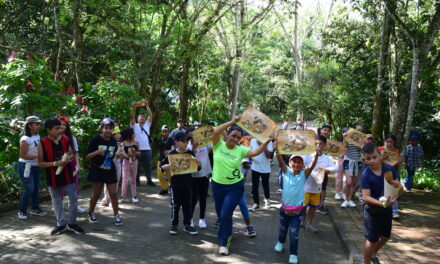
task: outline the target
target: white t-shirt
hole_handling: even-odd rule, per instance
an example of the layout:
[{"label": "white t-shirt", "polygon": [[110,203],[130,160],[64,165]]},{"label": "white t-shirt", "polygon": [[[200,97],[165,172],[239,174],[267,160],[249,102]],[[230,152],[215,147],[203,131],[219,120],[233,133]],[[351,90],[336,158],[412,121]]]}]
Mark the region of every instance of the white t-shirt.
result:
[{"label": "white t-shirt", "polygon": [[[25,135],[23,135],[20,139],[20,144],[22,141],[26,141],[28,146],[28,150],[27,155],[33,156],[37,156],[38,154],[38,145],[40,142],[40,136],[38,135],[36,135],[29,137]],[[31,166],[38,166],[38,159],[36,158],[33,160],[31,160]],[[19,162],[25,162],[30,161],[20,158],[19,157]]]},{"label": "white t-shirt", "polygon": [[[338,168],[333,162],[326,154],[322,154],[318,159],[313,171],[316,172],[319,168],[324,169],[329,169],[331,174],[332,173],[336,173],[338,170]],[[318,184],[315,180],[311,175],[307,180],[304,189],[305,192],[314,193],[320,193],[321,191],[322,184]],[[307,167],[311,163],[313,159],[313,155],[309,155],[305,156],[302,156],[304,160],[304,165]]]},{"label": "white t-shirt", "polygon": [[[254,171],[261,173],[269,173],[271,172],[271,168],[270,159],[266,157],[266,155],[263,150],[263,152],[256,156],[252,157],[253,163],[252,161],[251,169]],[[257,140],[253,137],[250,143],[250,150],[258,149],[259,145]],[[267,147],[267,151],[272,152],[273,152],[273,145],[270,141]]]},{"label": "white t-shirt", "polygon": [[197,172],[192,174],[192,177],[195,178],[201,177],[205,177],[212,173],[212,170],[209,157],[209,153],[211,146],[209,145],[198,150],[197,154],[196,152],[196,157],[201,163],[201,170]]},{"label": "white t-shirt", "polygon": [[[135,123],[132,127],[133,127],[135,135],[135,140],[139,142],[140,150],[151,150],[150,143],[149,145],[149,140],[147,135],[143,130],[142,132],[141,126],[139,123]],[[142,126],[143,128],[150,136],[151,138],[150,132],[151,122],[150,122],[147,120]]]}]

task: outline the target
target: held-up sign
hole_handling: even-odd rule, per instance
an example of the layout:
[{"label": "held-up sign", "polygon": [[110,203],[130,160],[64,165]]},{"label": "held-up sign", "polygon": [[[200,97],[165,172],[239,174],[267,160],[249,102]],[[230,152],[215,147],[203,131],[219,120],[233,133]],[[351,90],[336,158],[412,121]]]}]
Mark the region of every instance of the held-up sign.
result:
[{"label": "held-up sign", "polygon": [[390,197],[391,198],[398,196],[400,189],[400,184],[395,182],[393,182],[393,174],[391,171],[387,171],[384,175],[384,197],[386,198]]},{"label": "held-up sign", "polygon": [[259,141],[263,143],[266,142],[276,129],[276,124],[272,120],[262,113],[251,106],[248,106],[242,115],[240,121],[236,124],[238,125]]},{"label": "held-up sign", "polygon": [[168,156],[169,162],[169,163],[174,165],[171,171],[172,175],[176,175],[183,174],[198,172],[197,171],[198,166],[197,159],[192,156],[191,154],[187,153],[184,153],[180,154],[172,154]]},{"label": "held-up sign", "polygon": [[367,135],[361,132],[354,129],[350,128],[347,133],[346,138],[345,136],[345,141],[349,143],[353,144],[359,147],[363,147],[362,146],[367,143]]},{"label": "held-up sign", "polygon": [[384,149],[382,152],[383,156],[383,162],[392,166],[394,166],[398,163],[399,159],[399,153],[396,153],[396,152]]},{"label": "held-up sign", "polygon": [[325,148],[323,152],[328,155],[330,156],[339,157],[343,157],[346,151],[346,148],[344,143],[336,141],[337,140],[327,140],[326,148]]},{"label": "held-up sign", "polygon": [[315,152],[314,142],[315,144],[315,135],[314,131],[310,130],[278,130],[276,140],[277,138],[278,150],[282,155],[288,154],[309,155]]},{"label": "held-up sign", "polygon": [[212,143],[212,135],[214,130],[213,126],[211,126],[207,125],[209,126],[204,126],[197,129],[192,132],[194,140],[197,145],[197,146],[199,149]]}]

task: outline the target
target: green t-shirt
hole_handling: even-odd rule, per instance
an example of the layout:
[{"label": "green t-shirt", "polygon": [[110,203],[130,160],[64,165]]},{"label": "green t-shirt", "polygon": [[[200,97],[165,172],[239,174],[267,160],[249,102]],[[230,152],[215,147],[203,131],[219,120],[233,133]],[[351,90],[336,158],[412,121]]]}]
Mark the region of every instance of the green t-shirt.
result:
[{"label": "green t-shirt", "polygon": [[238,182],[243,179],[243,175],[240,168],[242,160],[248,155],[249,149],[243,146],[235,146],[232,150],[227,148],[226,144],[223,140],[219,140],[217,144],[213,146],[214,157],[213,180],[217,183],[230,185]]}]

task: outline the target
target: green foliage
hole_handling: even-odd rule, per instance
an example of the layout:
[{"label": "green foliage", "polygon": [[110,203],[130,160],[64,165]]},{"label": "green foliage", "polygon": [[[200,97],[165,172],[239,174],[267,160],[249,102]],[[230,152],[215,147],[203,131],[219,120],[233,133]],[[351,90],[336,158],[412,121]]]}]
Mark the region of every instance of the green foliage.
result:
[{"label": "green foliage", "polygon": [[[425,161],[425,167],[417,170],[413,178],[413,186],[418,189],[433,191],[440,191],[440,160],[431,160],[429,161]],[[407,174],[406,170],[402,170],[402,178],[406,178]]]},{"label": "green foliage", "polygon": [[17,174],[17,162],[15,162],[6,168],[7,169],[0,170],[0,202],[17,200],[19,197],[21,189],[22,184]]}]

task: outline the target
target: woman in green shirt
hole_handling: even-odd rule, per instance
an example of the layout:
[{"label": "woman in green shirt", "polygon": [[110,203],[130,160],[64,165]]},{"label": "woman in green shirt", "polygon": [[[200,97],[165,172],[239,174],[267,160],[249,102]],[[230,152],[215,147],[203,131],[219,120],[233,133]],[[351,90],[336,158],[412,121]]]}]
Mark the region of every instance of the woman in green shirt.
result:
[{"label": "woman in green shirt", "polygon": [[[220,244],[219,254],[224,255],[229,255],[229,248],[232,231],[232,215],[242,196],[244,191],[244,186],[243,175],[240,168],[243,158],[250,158],[259,154],[266,148],[268,144],[273,138],[271,138],[254,150],[250,150],[243,146],[240,146],[239,143],[243,133],[241,128],[233,125],[240,120],[241,116],[236,116],[230,121],[221,125],[214,129],[213,138],[214,166],[212,180],[212,190],[216,211],[220,224],[218,231],[218,237]],[[222,134],[228,127],[226,141],[221,139]]]}]

